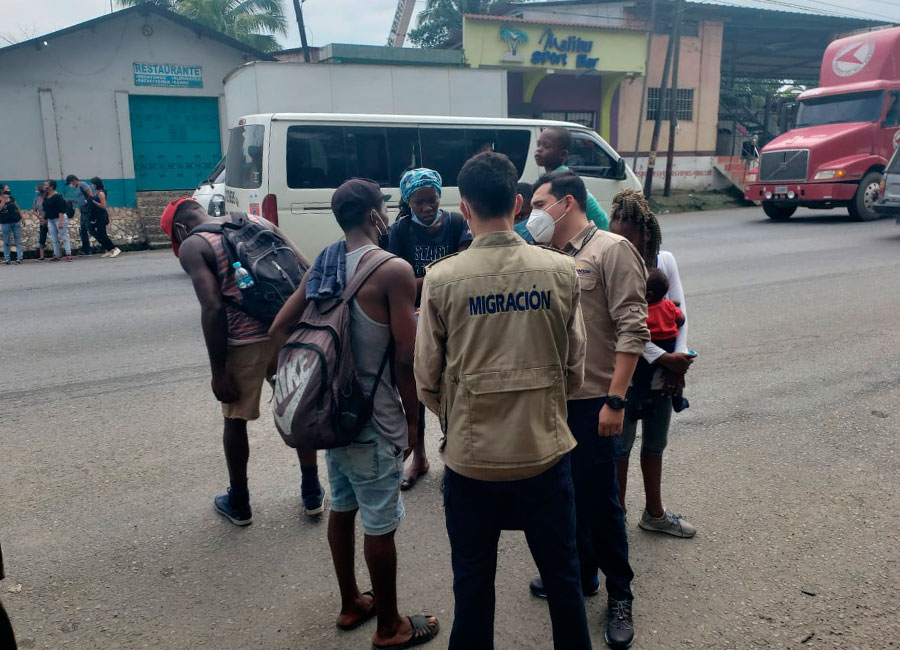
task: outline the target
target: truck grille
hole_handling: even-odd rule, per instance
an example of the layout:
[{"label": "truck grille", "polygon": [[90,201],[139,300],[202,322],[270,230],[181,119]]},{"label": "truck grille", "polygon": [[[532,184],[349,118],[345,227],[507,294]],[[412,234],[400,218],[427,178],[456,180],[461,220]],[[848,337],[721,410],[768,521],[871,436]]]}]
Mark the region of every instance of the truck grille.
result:
[{"label": "truck grille", "polygon": [[783,151],[765,152],[761,154],[759,178],[760,182],[807,181],[809,150],[785,150]]}]

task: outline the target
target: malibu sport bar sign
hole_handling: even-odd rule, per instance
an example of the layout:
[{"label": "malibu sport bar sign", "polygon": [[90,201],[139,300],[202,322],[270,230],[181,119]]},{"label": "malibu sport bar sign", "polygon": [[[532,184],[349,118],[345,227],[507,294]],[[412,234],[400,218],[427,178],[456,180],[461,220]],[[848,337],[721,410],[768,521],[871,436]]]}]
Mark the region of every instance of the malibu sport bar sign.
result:
[{"label": "malibu sport bar sign", "polygon": [[133,62],[135,86],[151,86],[181,88],[203,88],[202,66],[159,63]]}]

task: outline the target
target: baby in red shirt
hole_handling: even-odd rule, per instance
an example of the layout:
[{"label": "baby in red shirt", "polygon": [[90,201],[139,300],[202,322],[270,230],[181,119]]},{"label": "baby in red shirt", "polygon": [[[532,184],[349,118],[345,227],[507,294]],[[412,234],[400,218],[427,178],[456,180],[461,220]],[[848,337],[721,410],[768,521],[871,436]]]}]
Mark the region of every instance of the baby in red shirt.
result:
[{"label": "baby in red shirt", "polygon": [[648,303],[648,317],[646,322],[653,343],[670,353],[675,351],[676,340],[680,327],[684,325],[685,317],[676,304],[670,300],[664,298],[670,288],[667,277],[659,268],[653,268],[648,274],[646,298]]},{"label": "baby in red shirt", "polygon": [[[652,342],[669,354],[674,352],[680,327],[685,324],[685,317],[677,305],[670,300],[664,298],[669,290],[668,278],[659,268],[649,270],[646,295],[648,306],[648,317],[646,323],[650,332]],[[640,358],[633,377],[629,399],[634,405],[630,412],[633,420],[641,419],[652,406],[652,381],[658,366]],[[681,395],[675,395],[673,399],[673,408],[677,413],[689,406],[687,400]]]}]

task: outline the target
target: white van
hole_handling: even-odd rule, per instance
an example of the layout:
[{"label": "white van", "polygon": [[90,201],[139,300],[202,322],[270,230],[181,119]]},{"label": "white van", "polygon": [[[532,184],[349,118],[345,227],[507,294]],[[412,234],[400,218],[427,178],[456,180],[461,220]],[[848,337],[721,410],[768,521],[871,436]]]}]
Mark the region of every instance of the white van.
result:
[{"label": "white van", "polygon": [[523,182],[534,182],[542,172],[533,159],[540,130],[557,125],[571,130],[575,142],[567,165],[582,176],[590,192],[609,213],[614,195],[623,188],[641,189],[641,183],[622,158],[597,133],[579,124],[542,120],[422,116],[275,113],[244,116],[232,125],[227,155],[225,187],[226,210],[260,214],[279,225],[286,235],[310,258],[343,236],[330,209],[333,190],[350,177],[367,177],[379,182],[389,197],[388,206],[392,219],[398,210],[400,177],[407,170],[423,166],[438,170],[444,181],[441,204],[444,209],[458,210],[459,194],[454,182],[463,163],[478,151],[489,149],[506,154],[515,165]]}]

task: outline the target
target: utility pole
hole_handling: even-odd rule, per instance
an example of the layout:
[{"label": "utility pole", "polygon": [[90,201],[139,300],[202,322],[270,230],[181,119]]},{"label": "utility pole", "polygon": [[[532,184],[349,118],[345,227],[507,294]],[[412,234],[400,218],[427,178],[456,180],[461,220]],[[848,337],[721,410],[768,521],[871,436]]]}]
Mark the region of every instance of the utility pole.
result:
[{"label": "utility pole", "polygon": [[301,5],[304,0],[293,0],[294,9],[299,29],[304,60],[306,63],[310,63],[310,56],[305,29]]},{"label": "utility pole", "polygon": [[649,69],[651,60],[653,35],[655,31],[655,20],[656,0],[651,0],[650,17],[650,24],[645,61],[645,68],[643,77],[640,110],[638,116],[636,142],[634,152],[632,168],[633,170],[637,168],[637,163],[640,150],[641,135],[645,112],[645,108],[648,84]]},{"label": "utility pole", "polygon": [[674,44],[674,39],[672,33],[669,36],[660,89],[657,110],[648,158],[648,164],[644,187],[644,193],[647,198],[651,197],[653,179],[660,131],[664,112],[666,92],[668,88],[668,80],[672,57]]},{"label": "utility pole", "polygon": [[664,186],[664,196],[671,196],[671,182],[673,169],[675,142],[677,127],[677,112],[676,108],[678,88],[678,76],[681,30],[685,0],[679,0],[675,18],[674,33],[674,50],[672,74],[672,87],[670,93],[669,109],[670,113],[670,123],[667,156],[667,163]]}]

